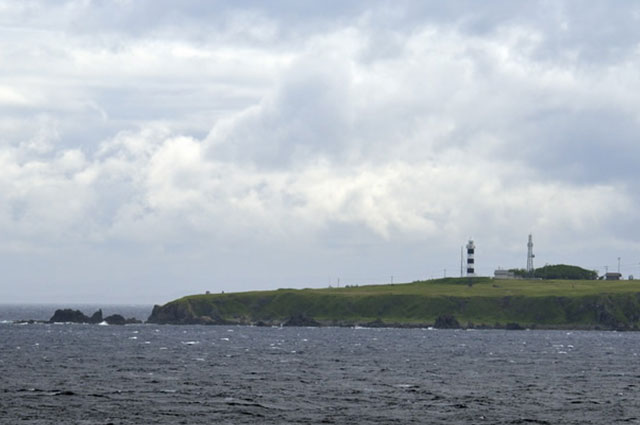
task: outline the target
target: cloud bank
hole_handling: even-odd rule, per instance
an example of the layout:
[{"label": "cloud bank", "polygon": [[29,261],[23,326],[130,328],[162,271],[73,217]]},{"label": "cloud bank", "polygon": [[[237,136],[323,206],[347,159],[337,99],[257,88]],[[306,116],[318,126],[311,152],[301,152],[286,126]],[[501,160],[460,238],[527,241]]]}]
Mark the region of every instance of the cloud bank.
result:
[{"label": "cloud bank", "polygon": [[523,267],[527,233],[533,232],[539,262],[568,262],[601,270],[623,256],[624,272],[640,274],[640,247],[635,217],[640,201],[636,185],[640,152],[640,77],[640,10],[632,1],[611,7],[596,1],[587,9],[574,2],[533,2],[525,6],[493,1],[480,13],[467,2],[329,3],[322,8],[302,2],[220,4],[215,2],[114,2],[70,1],[56,8],[45,2],[0,2],[0,131],[0,262],[6,274],[0,292],[5,301],[46,300],[137,302],[160,302],[192,292],[353,283],[400,281],[459,274],[459,248],[471,236],[477,241],[480,273],[492,274],[494,267]]}]

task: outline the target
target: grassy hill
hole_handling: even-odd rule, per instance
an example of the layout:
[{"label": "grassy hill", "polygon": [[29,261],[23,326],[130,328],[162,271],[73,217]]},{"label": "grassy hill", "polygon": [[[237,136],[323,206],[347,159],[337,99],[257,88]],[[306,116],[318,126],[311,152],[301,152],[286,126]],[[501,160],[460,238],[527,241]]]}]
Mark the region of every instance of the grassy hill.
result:
[{"label": "grassy hill", "polygon": [[192,295],[155,307],[149,321],[154,323],[257,324],[277,325],[298,318],[292,323],[346,326],[355,325],[390,326],[432,326],[438,318],[453,316],[463,327],[515,327],[607,329],[637,329],[640,324],[640,281],[547,280],[495,280],[488,278],[449,278],[404,284],[299,290],[291,289],[220,294]]}]

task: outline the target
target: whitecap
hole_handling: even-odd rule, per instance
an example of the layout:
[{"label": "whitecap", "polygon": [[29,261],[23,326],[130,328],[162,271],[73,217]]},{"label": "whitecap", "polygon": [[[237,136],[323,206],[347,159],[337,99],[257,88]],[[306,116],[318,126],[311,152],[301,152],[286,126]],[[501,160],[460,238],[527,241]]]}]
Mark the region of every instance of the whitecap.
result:
[{"label": "whitecap", "polygon": [[221,338],[220,339],[220,340],[225,341],[230,341],[230,339],[225,337]]},{"label": "whitecap", "polygon": [[135,340],[139,339],[135,336],[131,336],[133,337],[129,337],[129,339],[134,340]]},{"label": "whitecap", "polygon": [[182,344],[187,345],[195,345],[200,343],[200,341],[183,341]]}]

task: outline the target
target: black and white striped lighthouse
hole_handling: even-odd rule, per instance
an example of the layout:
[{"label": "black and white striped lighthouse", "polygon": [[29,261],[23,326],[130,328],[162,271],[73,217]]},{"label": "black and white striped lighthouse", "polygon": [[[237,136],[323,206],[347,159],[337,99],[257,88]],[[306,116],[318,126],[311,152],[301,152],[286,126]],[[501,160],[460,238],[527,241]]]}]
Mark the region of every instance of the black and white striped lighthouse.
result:
[{"label": "black and white striped lighthouse", "polygon": [[474,240],[469,240],[468,244],[466,245],[467,253],[467,271],[466,276],[471,277],[475,276],[475,257],[474,259],[475,251],[475,245],[473,241]]}]

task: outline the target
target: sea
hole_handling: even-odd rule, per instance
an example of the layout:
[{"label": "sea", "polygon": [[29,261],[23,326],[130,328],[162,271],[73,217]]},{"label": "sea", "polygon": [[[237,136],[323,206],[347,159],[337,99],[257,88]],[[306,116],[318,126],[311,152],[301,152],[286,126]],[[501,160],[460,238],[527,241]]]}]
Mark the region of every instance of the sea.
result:
[{"label": "sea", "polygon": [[[68,324],[18,323],[20,319],[48,319],[56,309],[51,306],[0,306],[0,424],[601,424],[640,424],[640,332],[468,330],[264,327],[136,324],[123,326]],[[115,313],[147,319],[151,306],[101,306],[105,315]],[[92,314],[99,306],[84,307],[84,314]]]}]

